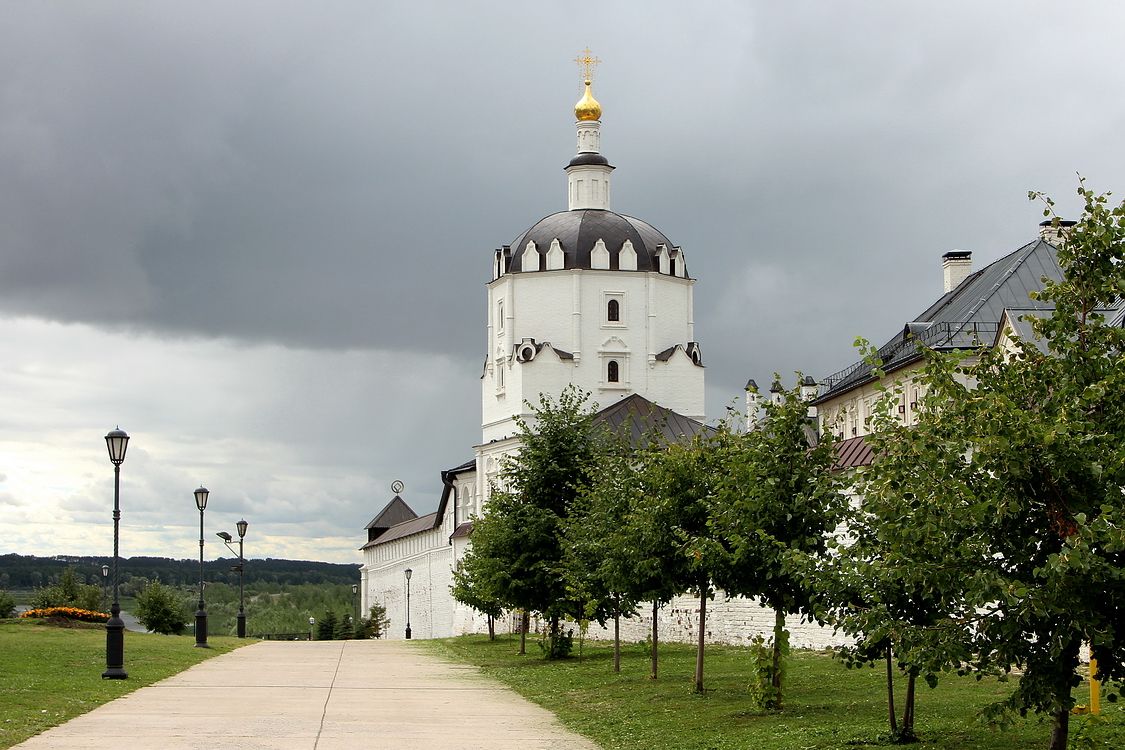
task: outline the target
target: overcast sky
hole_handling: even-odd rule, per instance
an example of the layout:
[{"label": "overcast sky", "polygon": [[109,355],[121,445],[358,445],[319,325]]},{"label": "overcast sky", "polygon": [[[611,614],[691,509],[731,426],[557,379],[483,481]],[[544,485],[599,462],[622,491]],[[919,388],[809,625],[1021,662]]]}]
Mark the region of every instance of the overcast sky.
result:
[{"label": "overcast sky", "polygon": [[1078,172],[1096,189],[1125,191],[1125,6],[1106,2],[630,2],[19,2],[0,2],[0,552],[111,554],[112,471],[102,436],[118,424],[133,437],[122,471],[122,555],[195,556],[199,522],[191,491],[201,483],[211,488],[207,538],[246,517],[248,555],[359,562],[365,525],[390,497],[391,480],[406,482],[405,498],[421,513],[436,507],[442,470],[469,459],[480,434],[479,377],[492,250],[566,204],[564,165],[574,153],[573,105],[582,92],[574,56],[587,45],[602,59],[593,90],[603,106],[602,149],[614,165],[614,210],[646,219],[683,247],[696,285],[695,329],[707,364],[708,414],[717,418],[750,377],[767,384],[772,372],[826,375],[852,363],[857,335],[882,343],[941,293],[941,253],[971,249],[977,268],[1033,239],[1042,216],[1026,191],[1047,190],[1073,215]]}]

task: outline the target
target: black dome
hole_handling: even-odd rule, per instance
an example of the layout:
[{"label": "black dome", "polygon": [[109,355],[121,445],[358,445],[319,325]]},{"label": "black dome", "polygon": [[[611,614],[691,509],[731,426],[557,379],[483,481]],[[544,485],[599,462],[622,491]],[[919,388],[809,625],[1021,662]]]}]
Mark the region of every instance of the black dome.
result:
[{"label": "black dome", "polygon": [[[658,246],[664,244],[670,253],[674,244],[661,232],[642,220],[602,209],[578,209],[555,213],[542,219],[515,239],[511,245],[511,257],[507,268],[507,272],[521,272],[522,255],[528,242],[533,240],[541,257],[545,258],[553,239],[558,239],[564,254],[564,269],[591,269],[591,252],[599,238],[603,241],[610,255],[610,270],[619,270],[618,253],[626,240],[630,240],[637,255],[637,271],[659,271]],[[686,267],[682,272],[687,275]]]}]

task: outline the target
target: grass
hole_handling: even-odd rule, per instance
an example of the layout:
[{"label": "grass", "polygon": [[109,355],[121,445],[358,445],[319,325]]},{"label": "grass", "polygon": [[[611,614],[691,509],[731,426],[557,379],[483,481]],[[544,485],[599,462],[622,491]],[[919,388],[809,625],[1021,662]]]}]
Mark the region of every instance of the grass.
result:
[{"label": "grass", "polygon": [[[489,641],[482,635],[429,642],[429,647],[447,658],[480,666],[483,672],[557,714],[564,724],[610,750],[639,748],[689,750],[821,750],[885,745],[887,728],[884,672],[878,669],[848,670],[828,654],[798,650],[789,658],[784,713],[760,712],[748,699],[749,651],[736,647],[708,646],[705,665],[705,696],[692,694],[695,649],[674,643],[661,648],[660,680],[649,680],[647,653],[639,643],[623,647],[622,673],[612,673],[612,644],[586,643],[583,657],[553,663],[544,660],[534,641],[529,639],[527,656],[518,656],[516,640]],[[920,682],[916,703],[916,730],[923,741],[911,747],[921,750],[963,750],[1043,748],[1048,744],[1050,725],[1036,718],[1017,719],[1010,729],[1001,730],[984,725],[976,717],[981,708],[1009,694],[1013,684],[948,676],[933,691]],[[1071,717],[1072,747],[1125,748],[1125,714],[1118,705],[1103,700],[1101,718]],[[1077,698],[1084,703],[1088,692],[1084,686]],[[903,682],[898,685],[897,701],[902,701]]]},{"label": "grass", "polygon": [[232,650],[246,643],[230,637],[209,637],[210,649],[194,649],[194,636],[167,636],[125,632],[125,668],[129,676],[128,680],[102,680],[101,675],[105,668],[105,631],[102,625],[67,628],[52,626],[38,620],[0,620],[0,675],[4,675],[5,687],[0,692],[0,748],[8,748],[28,738],[125,694],[168,677],[209,658]]}]

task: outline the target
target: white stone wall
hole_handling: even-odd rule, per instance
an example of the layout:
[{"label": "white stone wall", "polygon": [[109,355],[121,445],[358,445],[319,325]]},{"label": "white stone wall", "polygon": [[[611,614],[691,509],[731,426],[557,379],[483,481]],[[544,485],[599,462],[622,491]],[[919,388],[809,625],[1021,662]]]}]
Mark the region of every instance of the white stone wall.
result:
[{"label": "white stone wall", "polygon": [[[707,643],[718,643],[734,645],[748,645],[755,635],[771,636],[774,624],[774,611],[759,604],[759,600],[740,597],[729,597],[720,590],[712,600],[708,600],[705,638]],[[658,636],[661,642],[696,643],[699,620],[699,599],[694,596],[678,596],[658,611]],[[790,645],[795,648],[822,649],[850,642],[848,638],[816,623],[802,622],[799,617],[790,615],[786,619],[786,626],[790,633]],[[652,603],[645,603],[638,607],[636,616],[621,620],[621,638],[627,641],[642,641],[651,636]],[[593,622],[588,631],[588,638],[600,639],[613,639],[613,625],[610,621],[604,629]]]},{"label": "white stone wall", "polygon": [[452,634],[453,602],[450,592],[453,560],[447,524],[443,523],[436,529],[426,531],[365,550],[365,561],[361,574],[364,587],[363,606],[367,609],[375,601],[386,607],[389,624],[386,636],[394,640],[404,638],[406,621],[406,591],[405,568],[413,569],[410,585],[410,621],[413,637],[421,639],[447,637]]}]

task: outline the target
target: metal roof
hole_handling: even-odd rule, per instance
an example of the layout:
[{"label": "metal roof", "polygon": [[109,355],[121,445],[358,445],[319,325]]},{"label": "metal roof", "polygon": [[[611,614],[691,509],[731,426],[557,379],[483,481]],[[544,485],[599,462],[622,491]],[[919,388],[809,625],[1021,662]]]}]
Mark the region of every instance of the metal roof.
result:
[{"label": "metal roof", "polygon": [[[953,290],[945,294],[901,330],[877,351],[886,372],[920,358],[919,343],[933,349],[962,349],[993,344],[1005,309],[1041,310],[1050,308],[1049,304],[1030,299],[1030,293],[1041,289],[1043,277],[1056,281],[1062,280],[1062,271],[1058,264],[1056,248],[1043,240],[1037,239],[972,274]],[[867,363],[858,362],[820,381],[824,391],[814,403],[820,403],[872,380],[871,367]]]},{"label": "metal roof", "polygon": [[654,432],[659,434],[667,441],[680,441],[713,429],[697,421],[654,403],[639,395],[634,393],[599,411],[594,418],[595,422],[609,427],[614,432],[625,434],[633,445],[643,445]]},{"label": "metal roof", "polygon": [[837,456],[832,468],[836,471],[840,471],[870,465],[874,456],[873,450],[866,440],[864,436],[857,436],[839,442],[835,445]]},{"label": "metal roof", "polygon": [[576,209],[555,213],[543,218],[516,238],[510,245],[511,256],[507,268],[507,272],[526,272],[522,267],[522,255],[528,242],[534,241],[540,255],[545,257],[553,240],[558,239],[563,252],[565,269],[592,269],[591,253],[598,240],[602,240],[610,254],[610,270],[619,270],[618,253],[626,240],[630,240],[637,255],[637,271],[659,271],[658,255],[660,246],[665,246],[670,254],[676,247],[662,232],[643,220],[604,209]]},{"label": "metal roof", "polygon": [[376,528],[387,528],[418,517],[417,515],[401,497],[397,494],[365,528],[369,529]]},{"label": "metal roof", "polygon": [[438,519],[438,513],[434,512],[396,525],[390,528],[376,539],[369,542],[359,549],[364,549],[389,542],[424,531],[430,530],[434,528]]}]

